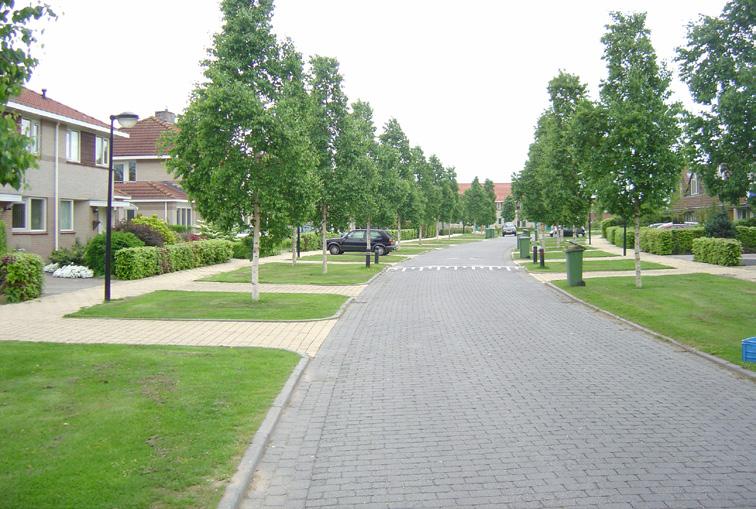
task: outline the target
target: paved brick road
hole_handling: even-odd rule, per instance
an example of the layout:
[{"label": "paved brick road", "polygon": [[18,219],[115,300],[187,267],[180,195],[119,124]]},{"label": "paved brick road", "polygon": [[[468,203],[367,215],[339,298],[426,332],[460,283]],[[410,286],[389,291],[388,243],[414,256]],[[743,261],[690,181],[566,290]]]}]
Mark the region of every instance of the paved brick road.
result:
[{"label": "paved brick road", "polygon": [[[518,270],[410,270],[387,272],[360,295],[332,331],[302,379],[275,432],[242,507],[352,507],[364,504],[376,507],[669,507],[756,507],[756,385],[563,298]],[[505,249],[512,239],[499,239],[435,252],[407,261],[404,266],[508,265]]]}]

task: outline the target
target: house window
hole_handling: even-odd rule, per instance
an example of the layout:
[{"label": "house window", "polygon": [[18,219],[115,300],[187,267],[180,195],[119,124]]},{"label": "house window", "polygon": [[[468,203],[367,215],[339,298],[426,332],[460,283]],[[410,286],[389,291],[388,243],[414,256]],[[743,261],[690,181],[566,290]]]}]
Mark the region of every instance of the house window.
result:
[{"label": "house window", "polygon": [[689,188],[690,192],[690,195],[693,196],[700,194],[698,178],[696,174],[695,173],[691,175]]},{"label": "house window", "polygon": [[192,226],[191,215],[191,209],[183,208],[178,208],[176,212],[177,212],[177,217],[176,224],[184,226]]},{"label": "house window", "polygon": [[66,160],[74,162],[80,162],[80,134],[78,131],[68,130],[66,132]]},{"label": "house window", "polygon": [[[114,164],[114,182],[123,182],[125,181],[132,182],[136,181],[136,161],[130,161],[126,162],[120,162]],[[126,178],[128,180],[123,180]]]},{"label": "house window", "polygon": [[13,204],[12,211],[12,229],[26,229],[26,203],[17,203]]},{"label": "house window", "polygon": [[127,209],[126,214],[127,221],[133,220],[136,216],[136,210],[134,209]]},{"label": "house window", "polygon": [[46,231],[46,200],[41,198],[27,198],[24,203],[13,205],[12,218],[12,229],[16,230],[35,231]]},{"label": "house window", "polygon": [[734,213],[735,217],[736,220],[740,220],[749,219],[750,215],[750,207],[739,207],[741,208],[736,208]]},{"label": "house window", "polygon": [[28,147],[29,151],[33,154],[39,154],[40,146],[40,125],[38,121],[21,118],[21,133],[30,139]]},{"label": "house window", "polygon": [[108,166],[109,160],[109,142],[107,139],[100,137],[96,137],[95,156],[96,160],[96,164],[102,166]]},{"label": "house window", "polygon": [[59,229],[62,231],[72,231],[74,228],[74,204],[73,200],[61,200],[59,204]]}]

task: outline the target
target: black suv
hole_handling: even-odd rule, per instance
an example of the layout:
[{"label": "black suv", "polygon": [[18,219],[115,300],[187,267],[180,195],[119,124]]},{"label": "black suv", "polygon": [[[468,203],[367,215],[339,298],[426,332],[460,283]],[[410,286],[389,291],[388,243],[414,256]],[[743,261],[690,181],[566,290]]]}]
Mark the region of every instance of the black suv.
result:
[{"label": "black suv", "polygon": [[[346,252],[365,252],[367,248],[366,235],[366,230],[362,229],[358,229],[345,233],[341,238],[327,239],[327,248],[332,255],[337,255]],[[371,247],[372,250],[382,256],[396,248],[393,240],[389,234],[382,230],[370,229]]]}]

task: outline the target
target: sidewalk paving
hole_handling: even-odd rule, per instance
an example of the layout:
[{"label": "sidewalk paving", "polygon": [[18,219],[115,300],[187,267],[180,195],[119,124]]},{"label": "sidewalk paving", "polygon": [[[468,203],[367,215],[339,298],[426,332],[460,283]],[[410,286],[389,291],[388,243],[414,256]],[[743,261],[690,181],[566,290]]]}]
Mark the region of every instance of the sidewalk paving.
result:
[{"label": "sidewalk paving", "polygon": [[[35,341],[74,343],[108,343],[206,346],[259,347],[282,348],[313,357],[337,320],[294,322],[246,322],[92,319],[68,319],[62,317],[83,307],[101,303],[103,299],[103,287],[97,286],[48,296],[26,302],[0,306],[0,340]],[[111,290],[114,300],[161,290],[250,291],[249,284],[197,282],[202,277],[250,266],[250,261],[234,259],[226,263],[131,281],[113,281]],[[339,286],[290,285],[261,284],[261,292],[310,293],[338,294],[355,297],[364,289],[366,285]],[[262,258],[261,264],[291,260],[288,254]]]},{"label": "sidewalk paving", "polygon": [[[647,270],[642,271],[642,277],[653,276],[690,274],[695,273],[706,273],[716,275],[732,277],[756,283],[756,265],[733,267],[728,267],[698,262],[673,256],[664,256],[641,252],[641,260],[663,264],[673,267],[673,269]],[[634,270],[628,271],[583,271],[583,279],[603,277],[611,277],[634,276]],[[621,255],[623,250],[600,237],[592,237],[592,247],[605,251]],[[530,272],[531,276],[540,281],[547,282],[566,279],[566,273],[546,273]],[[634,259],[634,252],[629,248],[625,257],[590,258],[594,260],[607,260]],[[514,262],[521,265],[528,263],[529,259],[512,258]],[[556,262],[565,260],[548,260],[547,262]]]}]

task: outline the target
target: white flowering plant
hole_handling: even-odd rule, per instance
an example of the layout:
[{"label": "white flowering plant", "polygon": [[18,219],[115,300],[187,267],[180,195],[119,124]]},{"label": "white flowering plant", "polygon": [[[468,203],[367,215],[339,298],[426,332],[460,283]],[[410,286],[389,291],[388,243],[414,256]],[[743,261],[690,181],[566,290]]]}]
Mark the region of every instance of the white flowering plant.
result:
[{"label": "white flowering plant", "polygon": [[45,266],[44,265],[43,271],[46,273],[54,273],[58,268],[59,270],[60,266],[58,263],[51,263]]},{"label": "white flowering plant", "polygon": [[90,278],[94,277],[93,271],[87,267],[83,266],[75,265],[68,265],[59,268],[52,273],[53,277],[62,278]]}]

